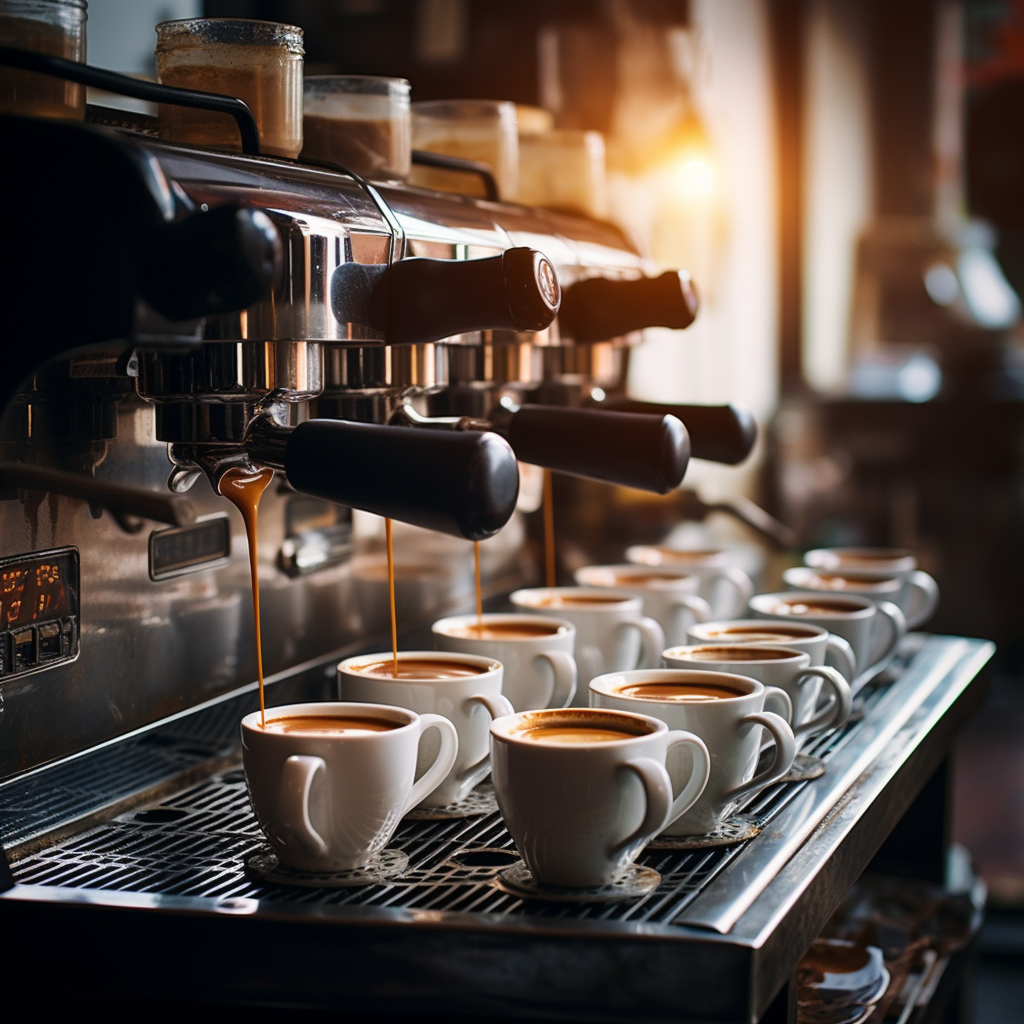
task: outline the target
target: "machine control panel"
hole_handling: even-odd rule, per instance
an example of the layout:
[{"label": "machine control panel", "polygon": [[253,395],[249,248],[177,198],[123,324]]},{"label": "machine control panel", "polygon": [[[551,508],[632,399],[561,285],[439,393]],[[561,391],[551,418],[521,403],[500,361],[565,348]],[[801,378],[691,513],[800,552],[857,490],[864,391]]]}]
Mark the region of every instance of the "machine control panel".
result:
[{"label": "machine control panel", "polygon": [[0,679],[46,669],[75,659],[79,651],[79,557],[77,549],[71,547],[14,556],[0,560]]}]

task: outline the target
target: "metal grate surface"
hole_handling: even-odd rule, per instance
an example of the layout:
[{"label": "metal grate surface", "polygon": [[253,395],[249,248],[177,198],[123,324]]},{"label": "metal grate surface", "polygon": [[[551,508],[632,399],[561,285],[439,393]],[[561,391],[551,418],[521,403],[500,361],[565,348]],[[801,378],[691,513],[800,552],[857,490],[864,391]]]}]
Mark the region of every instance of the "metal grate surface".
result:
[{"label": "metal grate surface", "polygon": [[[670,924],[743,849],[743,843],[697,851],[646,850],[639,860],[662,875],[661,885],[647,896],[619,903],[573,904],[527,901],[503,892],[495,884],[496,873],[513,862],[516,852],[499,814],[441,821],[405,820],[388,846],[409,856],[409,869],[401,876],[379,884],[335,890],[301,888],[264,882],[246,873],[246,859],[266,846],[250,807],[242,771],[236,767],[153,803],[134,809],[62,843],[25,856],[11,865],[17,883],[214,899],[251,898],[288,902],[472,913],[533,915]],[[772,820],[807,784],[798,782],[771,785],[742,810],[763,826]],[[805,751],[826,759],[856,736],[858,716],[842,730],[823,735]],[[883,679],[859,692],[854,709],[865,711],[886,693]],[[230,722],[232,737],[237,729],[238,709],[231,702],[212,710]],[[200,752],[194,731],[187,730],[178,739],[194,756]],[[53,780],[40,778],[30,797],[39,798],[44,790],[55,791]],[[171,756],[175,737],[164,733],[159,743],[164,756]],[[152,742],[131,744],[146,759],[153,759]],[[107,770],[134,770],[129,765],[111,764]],[[222,732],[219,726],[211,729],[211,746]]]}]

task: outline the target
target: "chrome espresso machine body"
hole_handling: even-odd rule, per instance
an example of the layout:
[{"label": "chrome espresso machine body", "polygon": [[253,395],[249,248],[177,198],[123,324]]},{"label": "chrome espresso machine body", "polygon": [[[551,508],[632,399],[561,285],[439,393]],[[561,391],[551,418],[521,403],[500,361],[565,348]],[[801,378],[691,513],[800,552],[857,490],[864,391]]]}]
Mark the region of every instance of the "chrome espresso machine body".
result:
[{"label": "chrome espresso machine body", "polygon": [[[642,326],[686,326],[696,302],[685,274],[650,277],[644,259],[617,228],[587,219],[398,187],[375,188],[335,169],[166,145],[137,131],[4,118],[7,266],[0,435],[0,924],[6,936],[4,997],[20,1007],[39,1000],[39,955],[60,964],[59,1008],[233,1007],[385,1014],[738,1024],[794,1018],[796,963],[920,792],[931,795],[956,724],[981,698],[972,682],[992,651],[982,641],[920,637],[885,685],[863,687],[859,718],[810,749],[828,764],[820,780],[775,784],[744,809],[759,834],[748,842],[691,851],[653,847],[642,856],[662,882],[645,896],[608,903],[534,900],[503,887],[499,872],[518,858],[497,810],[449,820],[403,820],[391,842],[410,858],[405,874],[348,888],[300,887],[250,870],[262,842],[239,764],[239,721],[257,705],[248,555],[239,516],[216,491],[225,469],[263,465],[280,470],[260,501],[259,556],[264,658],[271,704],[332,698],[336,660],[385,639],[380,549],[358,533],[360,509],[432,530],[408,533],[410,574],[397,588],[416,597],[400,615],[411,630],[470,598],[471,538],[484,538],[497,597],[520,581],[516,459],[665,494],[680,484],[690,454],[736,463],[750,451],[755,425],[740,409],[636,406],[625,397],[622,357]],[[915,866],[942,867],[944,852],[928,808],[910,822]]]},{"label": "chrome espresso machine body", "polygon": [[[248,560],[239,516],[217,492],[220,475],[232,465],[273,465],[282,470],[260,503],[259,547],[264,669],[272,678],[384,632],[379,561],[363,565],[353,539],[352,506],[441,531],[435,550],[447,571],[433,575],[417,608],[436,615],[467,597],[471,545],[443,536],[490,537],[507,521],[515,501],[514,460],[495,423],[456,417],[423,420],[429,397],[445,393],[450,365],[480,364],[478,418],[496,411],[505,383],[525,392],[543,380],[537,352],[552,341],[560,283],[588,277],[643,278],[644,261],[617,228],[589,220],[402,188],[379,189],[331,169],[167,145],[134,133],[12,119],[9,133],[30,156],[5,172],[9,192],[25,197],[13,234],[31,240],[9,300],[19,309],[6,333],[10,362],[0,443],[0,694],[0,781],[253,685],[256,671]],[[587,458],[543,424],[532,449],[538,462]],[[52,245],[40,228],[64,220],[69,241],[50,282],[36,270]],[[674,487],[686,466],[685,434],[676,429],[666,484]],[[517,566],[517,552],[496,546],[496,574]]]}]

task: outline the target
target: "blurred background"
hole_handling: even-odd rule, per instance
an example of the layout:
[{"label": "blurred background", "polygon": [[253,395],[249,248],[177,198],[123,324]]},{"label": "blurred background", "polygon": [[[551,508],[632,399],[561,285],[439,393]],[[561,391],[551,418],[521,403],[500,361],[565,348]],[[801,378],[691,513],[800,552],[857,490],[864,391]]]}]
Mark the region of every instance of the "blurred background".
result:
[{"label": "blurred background", "polygon": [[[738,496],[752,499],[797,532],[797,550],[845,543],[912,548],[943,593],[932,631],[989,638],[998,642],[988,706],[965,733],[958,754],[955,829],[990,888],[987,959],[1010,977],[1024,951],[1024,429],[1021,299],[1024,290],[1024,0],[517,0],[516,4],[463,0],[89,0],[89,62],[120,71],[152,76],[155,22],[194,15],[254,17],[293,23],[305,29],[306,74],[378,74],[410,79],[413,101],[457,97],[504,99],[548,112],[557,127],[600,131],[606,145],[608,218],[626,226],[657,265],[689,268],[702,293],[702,314],[686,333],[652,328],[629,358],[631,396],[664,402],[742,403],[754,411],[763,429],[755,456],[740,468],[695,463],[686,482],[707,503]],[[690,528],[682,497],[650,498],[652,531],[679,539]],[[734,518],[710,514],[699,523],[704,534],[750,539]],[[987,1004],[979,1020],[1016,1020]]]}]

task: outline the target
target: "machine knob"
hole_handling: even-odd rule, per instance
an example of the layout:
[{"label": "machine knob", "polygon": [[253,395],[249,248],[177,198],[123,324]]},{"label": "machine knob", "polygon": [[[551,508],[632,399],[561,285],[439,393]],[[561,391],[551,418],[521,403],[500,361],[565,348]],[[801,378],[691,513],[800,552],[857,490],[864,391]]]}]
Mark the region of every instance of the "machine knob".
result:
[{"label": "machine knob", "polygon": [[699,307],[698,294],[687,271],[668,271],[658,277],[627,280],[614,280],[598,277],[585,279],[565,289],[559,315],[560,334],[581,344],[606,340],[647,327],[686,328],[694,321]]},{"label": "machine knob", "polygon": [[376,286],[374,298],[375,316],[384,322],[385,340],[390,344],[415,344],[431,342],[470,331],[499,329],[518,331],[541,331],[551,323],[559,308],[560,290],[555,270],[546,257],[529,247],[516,247],[494,257],[472,260],[403,259],[389,266]]},{"label": "machine knob", "polygon": [[730,465],[740,464],[749,456],[758,436],[758,427],[753,415],[749,410],[731,403],[722,406],[680,405],[643,402],[614,397],[601,403],[601,408],[633,413],[672,415],[682,421],[689,435],[692,457]]},{"label": "machine knob", "polygon": [[154,227],[140,248],[139,291],[149,304],[169,320],[185,320],[247,308],[267,295],[281,270],[282,249],[277,230],[267,213],[230,204]]},{"label": "machine knob", "polygon": [[547,468],[620,485],[663,494],[679,486],[685,474],[690,452],[686,428],[673,415],[650,415],[537,405],[524,405],[514,412],[502,430],[520,460]]},{"label": "machine knob", "polygon": [[300,491],[361,510],[471,540],[482,540],[494,534],[512,517],[518,494],[518,465],[509,444],[495,433],[434,430],[324,419],[307,421],[291,430],[284,450],[283,465],[290,484]]}]

